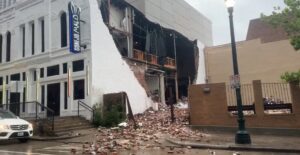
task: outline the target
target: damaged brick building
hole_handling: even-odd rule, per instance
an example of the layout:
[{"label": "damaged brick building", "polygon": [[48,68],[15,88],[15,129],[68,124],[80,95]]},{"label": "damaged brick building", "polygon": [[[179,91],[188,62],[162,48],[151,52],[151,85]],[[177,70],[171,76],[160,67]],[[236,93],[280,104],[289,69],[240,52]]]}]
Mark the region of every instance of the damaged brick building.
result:
[{"label": "damaged brick building", "polygon": [[184,1],[180,0],[141,0],[137,1],[129,0],[101,0],[101,11],[103,20],[108,27],[118,49],[123,58],[129,65],[134,74],[149,96],[155,101],[166,103],[171,102],[187,96],[187,89],[189,84],[200,83],[204,83],[205,72],[204,68],[203,46],[212,46],[212,37],[211,22],[205,17]]}]

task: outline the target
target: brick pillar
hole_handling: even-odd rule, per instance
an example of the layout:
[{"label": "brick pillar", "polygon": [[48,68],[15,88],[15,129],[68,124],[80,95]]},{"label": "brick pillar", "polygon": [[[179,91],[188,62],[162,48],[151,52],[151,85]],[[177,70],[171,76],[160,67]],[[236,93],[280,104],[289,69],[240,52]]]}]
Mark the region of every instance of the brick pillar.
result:
[{"label": "brick pillar", "polygon": [[254,98],[256,115],[259,116],[265,115],[264,114],[263,98],[262,91],[262,85],[260,80],[255,80],[252,82],[253,84]]},{"label": "brick pillar", "polygon": [[290,83],[291,94],[292,98],[293,112],[293,113],[298,114],[300,114],[300,90],[299,84],[295,83]]}]

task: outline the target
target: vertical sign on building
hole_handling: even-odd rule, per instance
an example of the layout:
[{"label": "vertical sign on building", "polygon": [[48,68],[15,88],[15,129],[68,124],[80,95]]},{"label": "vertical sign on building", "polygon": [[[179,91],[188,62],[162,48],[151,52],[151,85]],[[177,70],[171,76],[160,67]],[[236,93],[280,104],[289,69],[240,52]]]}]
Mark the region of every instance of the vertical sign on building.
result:
[{"label": "vertical sign on building", "polygon": [[81,51],[81,45],[80,37],[81,39],[80,32],[80,14],[81,10],[80,9],[77,5],[76,6],[72,0],[68,5],[69,15],[69,32],[70,38],[69,36],[70,42],[70,52],[75,53],[80,53]]}]

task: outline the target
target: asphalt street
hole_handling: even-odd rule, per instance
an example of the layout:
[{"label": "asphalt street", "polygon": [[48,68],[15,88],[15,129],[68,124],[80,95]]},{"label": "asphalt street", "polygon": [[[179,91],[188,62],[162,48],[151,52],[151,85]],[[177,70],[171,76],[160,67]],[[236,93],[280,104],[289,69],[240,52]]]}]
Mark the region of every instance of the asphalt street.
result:
[{"label": "asphalt street", "polygon": [[[82,144],[74,143],[66,143],[63,141],[53,141],[49,142],[43,141],[30,141],[27,143],[20,143],[15,140],[8,141],[0,141],[0,155],[67,155],[72,154],[70,150],[73,149],[77,150],[76,154],[82,154]],[[184,150],[184,153],[190,155],[212,155],[213,152],[216,155],[232,155],[237,152],[235,151],[213,150],[209,150],[205,149],[203,150],[199,149],[175,148],[171,154],[167,148],[163,150],[161,149],[142,150],[136,151],[122,151],[117,154],[122,155],[128,155],[132,154],[139,155],[161,155],[180,154],[184,154],[182,153],[177,153],[178,150]],[[297,155],[295,154],[282,153],[260,152],[255,152],[239,151],[240,155]]]}]

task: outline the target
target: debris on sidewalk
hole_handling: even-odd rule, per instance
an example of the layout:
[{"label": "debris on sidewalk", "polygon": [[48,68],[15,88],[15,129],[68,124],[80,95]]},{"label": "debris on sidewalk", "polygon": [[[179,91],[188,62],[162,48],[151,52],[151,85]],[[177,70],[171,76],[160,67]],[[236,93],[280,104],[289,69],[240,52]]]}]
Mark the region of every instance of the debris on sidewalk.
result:
[{"label": "debris on sidewalk", "polygon": [[[98,133],[95,135],[92,143],[83,145],[84,153],[90,154],[91,153],[104,154],[108,152],[116,152],[122,150],[142,150],[151,148],[152,149],[164,149],[162,145],[165,136],[182,140],[188,140],[201,141],[202,138],[206,136],[206,135],[197,131],[191,130],[188,126],[188,113],[187,109],[183,109],[175,108],[175,113],[176,121],[173,123],[171,123],[170,111],[167,106],[160,106],[158,112],[151,109],[148,110],[142,114],[138,114],[134,116],[135,119],[138,125],[138,129],[135,129],[132,121],[128,121],[120,123],[117,127],[112,128],[108,128],[98,127]],[[172,150],[168,150],[169,153],[175,152]]]}]

